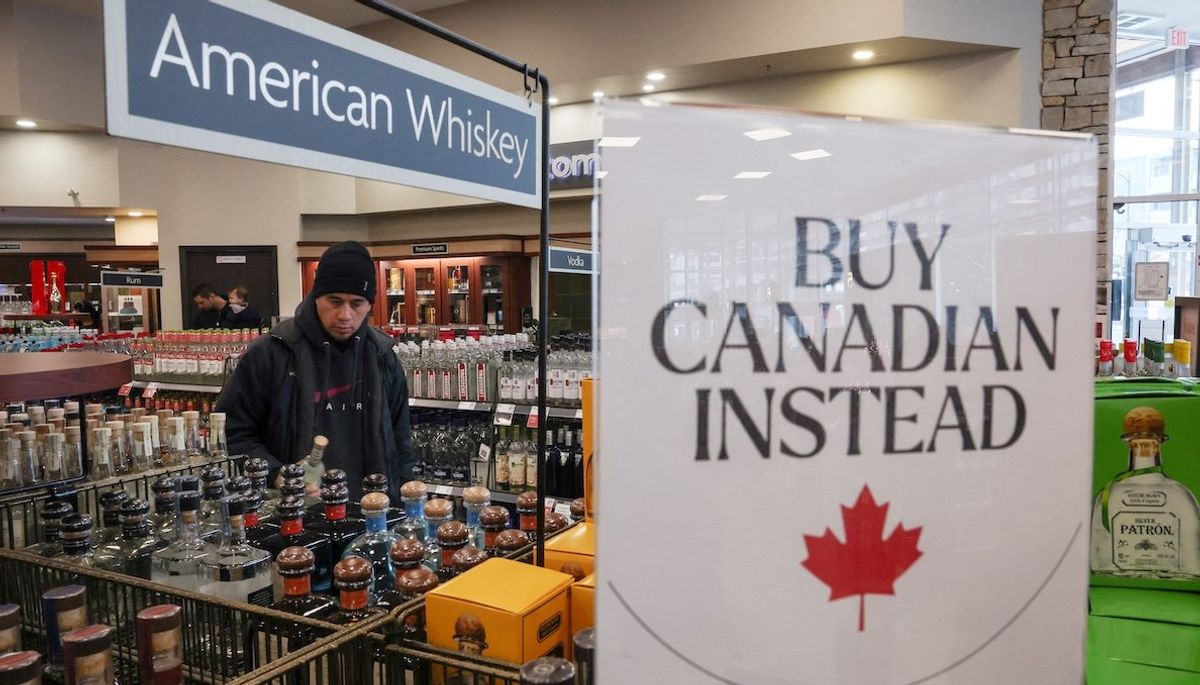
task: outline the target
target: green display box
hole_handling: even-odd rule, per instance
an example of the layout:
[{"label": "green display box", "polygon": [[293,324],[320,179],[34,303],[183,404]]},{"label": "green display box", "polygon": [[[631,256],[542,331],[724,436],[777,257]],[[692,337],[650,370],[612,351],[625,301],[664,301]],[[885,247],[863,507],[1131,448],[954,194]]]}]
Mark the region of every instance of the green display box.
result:
[{"label": "green display box", "polygon": [[[1161,379],[1098,380],[1095,386],[1095,410],[1093,488],[1093,505],[1101,494],[1112,508],[1131,499],[1121,489],[1141,479],[1134,478],[1141,469],[1130,472],[1131,444],[1124,441],[1126,416],[1133,408],[1150,407],[1160,414],[1167,439],[1159,445],[1162,474],[1190,491],[1193,498],[1200,492],[1200,389],[1195,382]],[[1121,519],[1120,536],[1109,526],[1097,534],[1097,523],[1092,524],[1090,552],[1092,570],[1100,568],[1097,558],[1107,553],[1111,559],[1123,551],[1142,556],[1133,562],[1125,561],[1120,572],[1092,573],[1092,586],[1200,591],[1200,574],[1177,573],[1181,577],[1163,578],[1161,573],[1136,567],[1146,558],[1161,554],[1176,555],[1180,569],[1187,569],[1186,559],[1200,556],[1200,526],[1182,509],[1171,509],[1181,500],[1180,491],[1148,486],[1142,494],[1135,494],[1150,512],[1144,518],[1130,513]],[[1128,531],[1140,531],[1139,526],[1149,529],[1170,531],[1171,535],[1124,534]]]},{"label": "green display box", "polygon": [[1089,656],[1086,663],[1086,678],[1088,685],[1200,685],[1200,673],[1177,670],[1118,661]]}]

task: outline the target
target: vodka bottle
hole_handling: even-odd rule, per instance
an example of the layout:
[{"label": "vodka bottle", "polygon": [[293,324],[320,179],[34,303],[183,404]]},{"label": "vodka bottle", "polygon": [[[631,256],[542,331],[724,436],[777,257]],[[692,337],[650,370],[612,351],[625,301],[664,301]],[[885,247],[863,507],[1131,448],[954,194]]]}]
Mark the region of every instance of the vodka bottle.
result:
[{"label": "vodka bottle", "polygon": [[452,520],[453,514],[453,505],[451,501],[443,498],[433,498],[424,503],[424,514],[426,525],[426,530],[424,543],[426,554],[425,565],[433,570],[437,570],[440,559],[440,550],[437,532],[441,524]]},{"label": "vodka bottle", "polygon": [[470,533],[470,544],[480,548],[484,548],[484,530],[480,519],[482,511],[491,504],[491,493],[486,487],[478,486],[472,486],[463,490],[463,502],[466,513],[466,524]]},{"label": "vodka bottle", "polygon": [[374,617],[383,613],[382,609],[370,606],[372,602],[372,590],[380,582],[380,578],[374,574],[374,563],[360,556],[351,555],[338,562],[333,569],[334,582],[339,592],[339,608],[327,619],[333,623],[343,625],[354,624]]},{"label": "vodka bottle", "polygon": [[1138,407],[1129,411],[1124,418],[1124,440],[1130,447],[1128,469],[1114,478],[1097,495],[1093,509],[1092,525],[1091,568],[1096,573],[1136,576],[1192,578],[1200,575],[1200,507],[1193,493],[1184,485],[1166,476],[1162,467],[1161,445],[1168,438],[1162,414],[1151,407]]},{"label": "vodka bottle", "polygon": [[427,489],[424,483],[420,481],[414,480],[406,483],[401,487],[401,498],[404,508],[405,518],[399,522],[393,530],[397,537],[424,542],[425,537],[424,505],[427,495]]},{"label": "vodka bottle", "polygon": [[1175,349],[1174,353],[1176,372],[1176,377],[1183,378],[1187,378],[1192,377],[1191,360],[1191,342],[1181,339],[1174,342]]},{"label": "vodka bottle", "polygon": [[545,532],[548,537],[564,529],[570,525],[570,521],[567,517],[560,513],[551,511],[545,513],[544,524]]},{"label": "vodka bottle", "polygon": [[226,436],[226,414],[223,412],[211,412],[209,416],[210,434],[208,447],[210,456],[214,459],[223,458],[228,456],[228,450]]},{"label": "vodka bottle", "polygon": [[238,601],[243,601],[261,606],[271,606],[274,602],[271,574],[271,556],[263,550],[252,547],[246,542],[243,516],[245,508],[245,499],[240,494],[221,498],[223,519],[222,542],[218,547],[198,560],[200,580],[199,592]]},{"label": "vodka bottle", "polygon": [[184,464],[187,454],[186,444],[187,436],[185,420],[183,416],[172,416],[167,419],[168,448],[166,454],[165,464],[172,465]]},{"label": "vodka bottle", "polygon": [[121,535],[121,506],[130,499],[128,492],[119,487],[109,490],[101,493],[98,498],[102,511],[101,517],[103,528],[96,533],[95,541],[98,546],[117,540]]},{"label": "vodka bottle", "polygon": [[42,537],[41,541],[27,548],[26,551],[44,557],[56,557],[63,554],[63,549],[61,535],[61,520],[73,511],[71,505],[62,501],[50,501],[43,505],[40,512]]},{"label": "vodka bottle", "polygon": [[199,512],[201,497],[198,491],[187,490],[177,493],[178,527],[175,540],[165,548],[154,553],[152,560],[152,581],[194,591],[200,587],[199,562],[211,551],[211,546],[203,542],[200,536]]},{"label": "vodka bottle", "polygon": [[152,554],[159,549],[158,541],[151,535],[147,517],[150,505],[143,499],[132,499],[123,503],[120,513],[121,525],[121,537],[114,541],[104,545],[101,550],[117,559],[121,571],[125,574],[149,580],[151,576]]},{"label": "vodka bottle", "polygon": [[278,532],[278,526],[268,524],[261,519],[259,514],[263,501],[262,497],[254,488],[244,492],[245,502],[245,511],[243,518],[247,541],[253,546],[259,546],[260,541]]},{"label": "vodka bottle", "polygon": [[64,433],[65,437],[64,456],[64,466],[67,478],[75,478],[83,476],[83,460],[81,430],[80,426],[66,426]]},{"label": "vodka bottle", "polygon": [[207,462],[207,456],[204,451],[200,428],[200,412],[193,410],[181,412],[184,425],[184,458],[190,463],[198,465]]},{"label": "vodka bottle", "polygon": [[329,443],[328,437],[321,435],[314,435],[310,452],[303,461],[304,477],[306,488],[306,497],[313,498],[319,498],[322,477],[325,472],[325,466],[323,460],[323,454]]},{"label": "vodka bottle", "polygon": [[263,500],[259,513],[259,518],[265,522],[273,518],[276,504],[280,496],[278,491],[268,487],[268,478],[270,470],[268,463],[265,459],[255,457],[246,459],[243,468],[243,473],[251,479],[252,487],[262,496]]},{"label": "vodka bottle", "polygon": [[451,437],[450,448],[450,453],[452,461],[450,471],[450,480],[453,485],[460,486],[466,486],[470,484],[471,465],[478,449],[467,426],[466,418],[459,418],[456,422],[454,431]]},{"label": "vodka bottle", "polygon": [[131,461],[127,452],[124,437],[124,421],[108,421],[105,425],[109,430],[109,438],[111,446],[110,452],[113,467],[116,473],[121,474],[130,472],[131,468]]},{"label": "vodka bottle", "polygon": [[201,472],[202,490],[202,502],[200,511],[201,537],[207,540],[213,541],[220,535],[223,525],[223,515],[221,500],[225,493],[225,471],[220,467],[208,467]]},{"label": "vodka bottle", "polygon": [[157,547],[161,549],[176,539],[178,530],[175,501],[176,495],[176,480],[168,476],[156,480],[152,485],[155,513],[150,517],[149,524],[153,536],[157,541]]},{"label": "vodka bottle", "polygon": [[19,444],[19,458],[22,482],[26,485],[30,485],[43,482],[42,470],[36,447],[36,433],[32,431],[21,431],[16,433]]},{"label": "vodka bottle", "polygon": [[[377,600],[380,592],[394,584],[394,575],[389,552],[396,538],[388,531],[386,515],[389,504],[388,497],[382,493],[368,493],[362,498],[361,505],[366,524],[366,532],[351,542],[346,549],[343,560],[356,556],[365,560],[370,564],[373,583],[371,590],[371,600]],[[337,578],[337,573],[335,568],[335,585]]]},{"label": "vodka bottle", "polygon": [[51,433],[47,437],[43,459],[43,470],[45,479],[50,482],[58,481],[67,478],[66,466],[65,433]]},{"label": "vodka bottle", "polygon": [[73,513],[63,517],[61,524],[64,560],[82,566],[117,572],[121,571],[120,559],[107,552],[94,550],[92,544],[92,517],[85,513]]},{"label": "vodka bottle", "polygon": [[[438,585],[437,575],[426,568],[421,567],[408,570],[397,576],[395,591],[400,603],[412,601],[423,596]],[[404,620],[398,623],[395,636],[402,641],[423,642],[427,641],[426,623],[424,603],[419,603],[406,614]],[[418,683],[431,682],[429,663],[425,660],[405,654],[401,657],[404,673],[412,673],[413,681]]]},{"label": "vodka bottle", "polygon": [[178,685],[182,684],[183,648],[181,606],[170,604],[161,604],[147,607],[136,614],[136,625],[139,673],[139,682],[143,685]]}]

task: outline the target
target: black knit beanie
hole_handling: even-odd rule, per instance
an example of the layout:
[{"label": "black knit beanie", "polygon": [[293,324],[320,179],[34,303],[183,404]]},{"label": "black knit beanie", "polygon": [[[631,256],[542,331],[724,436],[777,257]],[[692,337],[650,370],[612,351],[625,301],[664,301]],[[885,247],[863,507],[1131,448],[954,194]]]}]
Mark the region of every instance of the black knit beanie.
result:
[{"label": "black knit beanie", "polygon": [[362,296],[373,303],[376,293],[376,272],[373,260],[365,247],[356,241],[346,241],[329,247],[320,258],[316,272],[312,294],[313,298],[332,293],[343,293]]}]

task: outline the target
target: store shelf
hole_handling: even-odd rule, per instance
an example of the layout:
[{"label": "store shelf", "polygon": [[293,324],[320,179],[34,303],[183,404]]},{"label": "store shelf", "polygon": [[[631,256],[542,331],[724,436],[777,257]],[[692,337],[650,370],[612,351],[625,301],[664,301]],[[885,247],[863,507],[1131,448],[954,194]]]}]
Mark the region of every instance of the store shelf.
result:
[{"label": "store shelf", "polygon": [[130,383],[130,387],[135,388],[144,389],[153,383],[158,390],[200,393],[211,393],[216,394],[221,392],[223,386],[219,385],[177,383],[165,381],[151,381],[135,380]]},{"label": "store shelf", "polygon": [[[465,488],[457,486],[429,484],[428,487],[428,493],[442,497],[461,497]],[[506,492],[491,490],[491,502],[498,502],[510,504],[515,504],[519,493]]]},{"label": "store shelf", "polygon": [[[548,406],[547,409],[547,417],[553,419],[582,420],[582,408]],[[526,416],[537,412],[537,405],[514,404],[513,416]],[[505,405],[498,405],[500,407]]]},{"label": "store shelf", "polygon": [[468,402],[448,400],[440,400],[416,398],[409,397],[409,403],[410,407],[452,410],[467,411],[488,412],[492,411],[492,404],[487,402]]},{"label": "store shelf", "polygon": [[114,389],[130,381],[133,376],[132,358],[124,354],[81,351],[14,353],[0,355],[0,395],[7,399],[37,400],[62,397],[71,397]]}]

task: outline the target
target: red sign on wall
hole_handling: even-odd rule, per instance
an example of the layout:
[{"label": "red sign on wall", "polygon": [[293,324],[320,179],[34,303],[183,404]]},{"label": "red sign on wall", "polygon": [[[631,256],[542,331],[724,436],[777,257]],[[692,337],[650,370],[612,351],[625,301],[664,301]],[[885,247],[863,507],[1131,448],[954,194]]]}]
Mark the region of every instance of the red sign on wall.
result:
[{"label": "red sign on wall", "polygon": [[1171,49],[1187,49],[1189,46],[1188,31],[1183,29],[1173,29],[1168,29],[1166,39],[1167,47]]}]

